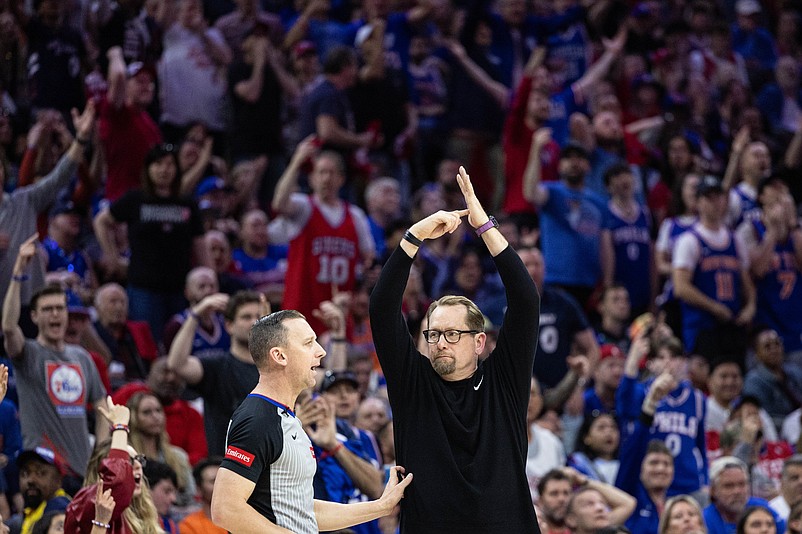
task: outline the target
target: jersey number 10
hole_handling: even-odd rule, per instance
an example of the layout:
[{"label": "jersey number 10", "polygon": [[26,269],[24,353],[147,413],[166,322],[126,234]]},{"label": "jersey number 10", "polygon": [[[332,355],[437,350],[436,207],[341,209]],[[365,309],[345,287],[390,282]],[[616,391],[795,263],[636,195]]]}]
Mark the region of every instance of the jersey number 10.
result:
[{"label": "jersey number 10", "polygon": [[345,285],[348,280],[349,274],[349,262],[348,258],[340,256],[331,256],[323,254],[318,256],[319,262],[319,268],[316,280],[318,283],[329,284],[334,284],[338,286]]}]

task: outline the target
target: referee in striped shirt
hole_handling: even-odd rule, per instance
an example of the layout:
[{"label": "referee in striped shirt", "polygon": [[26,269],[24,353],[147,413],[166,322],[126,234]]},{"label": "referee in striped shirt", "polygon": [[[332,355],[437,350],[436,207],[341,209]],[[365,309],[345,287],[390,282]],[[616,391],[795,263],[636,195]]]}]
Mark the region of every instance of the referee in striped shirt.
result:
[{"label": "referee in striped shirt", "polygon": [[213,523],[235,534],[261,534],[287,532],[310,534],[341,529],[388,515],[403,497],[404,490],[411,482],[412,474],[402,477],[403,467],[394,467],[384,492],[378,500],[351,504],[341,504],[313,499],[313,479],[316,469],[316,460],[311,442],[292,409],[300,392],[315,385],[315,371],[326,353],[316,340],[317,336],[302,314],[293,310],[282,310],[264,317],[255,323],[249,335],[249,348],[260,375],[258,384],[235,411],[229,424],[224,460],[216,478],[211,507]]}]

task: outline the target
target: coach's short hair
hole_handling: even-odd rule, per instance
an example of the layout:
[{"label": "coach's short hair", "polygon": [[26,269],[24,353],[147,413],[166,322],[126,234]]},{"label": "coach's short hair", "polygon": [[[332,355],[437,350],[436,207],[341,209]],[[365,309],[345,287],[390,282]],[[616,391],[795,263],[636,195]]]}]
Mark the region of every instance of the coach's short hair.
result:
[{"label": "coach's short hair", "polygon": [[427,311],[426,318],[428,324],[431,315],[438,306],[457,306],[462,305],[467,308],[466,321],[469,329],[484,332],[485,319],[481,311],[474,302],[464,296],[446,295],[431,303]]},{"label": "coach's short hair", "polygon": [[261,318],[253,325],[249,333],[248,347],[252,357],[258,368],[263,368],[268,360],[268,353],[272,348],[285,345],[287,341],[287,330],[283,322],[292,319],[305,319],[305,316],[296,310],[281,310]]}]

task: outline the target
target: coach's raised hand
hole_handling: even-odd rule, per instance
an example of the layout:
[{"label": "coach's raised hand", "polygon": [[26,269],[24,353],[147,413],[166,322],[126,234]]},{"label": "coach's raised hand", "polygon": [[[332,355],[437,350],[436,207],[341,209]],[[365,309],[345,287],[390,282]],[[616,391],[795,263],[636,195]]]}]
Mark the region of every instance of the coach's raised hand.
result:
[{"label": "coach's raised hand", "polygon": [[464,167],[460,166],[456,179],[458,183],[468,209],[468,222],[482,238],[492,255],[496,256],[508,246],[508,242],[498,230],[498,225],[494,218],[489,217],[475,194],[470,178]]},{"label": "coach's raised hand", "polygon": [[456,179],[464,198],[466,206],[469,210],[468,221],[473,228],[478,228],[490,219],[475,194],[470,177],[463,166],[460,166]]}]

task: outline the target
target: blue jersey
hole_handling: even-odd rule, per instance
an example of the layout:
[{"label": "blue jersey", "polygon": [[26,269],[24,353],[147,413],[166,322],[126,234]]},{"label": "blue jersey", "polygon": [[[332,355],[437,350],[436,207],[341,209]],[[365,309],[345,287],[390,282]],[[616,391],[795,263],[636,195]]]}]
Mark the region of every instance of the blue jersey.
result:
[{"label": "blue jersey", "polygon": [[250,257],[242,248],[235,249],[232,253],[232,257],[236,267],[253,286],[257,287],[262,285],[283,284],[287,266],[288,245],[269,245],[266,256],[259,258]]},{"label": "blue jersey", "polygon": [[46,272],[64,271],[73,272],[84,282],[88,282],[90,272],[88,262],[85,255],[80,249],[70,253],[65,252],[52,238],[46,238],[42,243],[48,255]]},{"label": "blue jersey", "polygon": [[614,281],[622,284],[628,289],[631,306],[633,310],[645,311],[651,304],[651,281],[652,251],[650,233],[650,223],[645,208],[639,206],[638,215],[632,220],[628,220],[617,213],[612,202],[610,202],[607,228],[611,233],[615,256],[615,266]]},{"label": "blue jersey", "polygon": [[570,26],[564,31],[551,35],[546,42],[548,53],[547,63],[552,71],[556,70],[561,77],[562,84],[570,84],[578,80],[585,73],[591,62],[591,53],[589,45],[589,39],[584,24],[575,24]]},{"label": "blue jersey", "polygon": [[759,219],[761,211],[756,199],[749,195],[744,187],[744,183],[742,182],[735,186],[732,190],[739,206],[740,206],[739,215],[737,219],[734,223],[733,228],[737,228],[743,221],[751,221]]},{"label": "blue jersey", "polygon": [[[213,329],[211,333],[208,332],[198,324],[192,343],[192,349],[191,354],[201,359],[225,356],[229,351],[231,343],[230,337],[224,326],[225,321],[221,313],[213,313],[211,317],[213,325]],[[172,319],[181,325],[185,322],[188,315],[188,310],[185,310],[180,313],[175,315]]]},{"label": "blue jersey", "polygon": [[[728,307],[735,317],[741,307],[741,264],[737,254],[735,243],[732,233],[729,234],[729,243],[724,249],[720,250],[715,249],[708,245],[698,232],[693,228],[688,231],[694,235],[700,246],[700,256],[693,275],[692,284],[706,296]],[[693,350],[697,336],[700,331],[711,329],[716,326],[717,322],[714,316],[707,311],[682,302],[683,340],[686,350]]]},{"label": "blue jersey", "polygon": [[[785,243],[776,243],[771,263],[771,270],[761,278],[756,280],[757,304],[755,323],[772,328],[782,337],[786,351],[791,352],[802,350],[802,287],[799,283],[800,267],[797,263],[793,243],[789,236]],[[763,241],[766,229],[761,220],[753,220],[752,224],[759,241]]]},{"label": "blue jersey", "polygon": [[[675,459],[675,472],[674,479],[668,491],[669,496],[685,493],[692,493],[707,484],[707,475],[708,471],[704,425],[706,406],[704,395],[687,381],[683,381],[678,387],[657,404],[653,422],[649,430],[649,439],[659,439],[665,442]],[[623,376],[616,395],[616,405],[619,421],[622,425],[622,440],[627,439],[637,426],[635,422],[640,414],[641,406],[651,383],[642,384],[632,377]]]},{"label": "blue jersey", "polygon": [[589,324],[580,307],[572,297],[562,290],[546,286],[542,289],[539,322],[539,334],[533,371],[534,376],[543,384],[549,387],[555,387],[568,371],[566,359],[570,354],[575,335],[580,332],[589,328]]},{"label": "blue jersey", "polygon": [[578,190],[570,189],[562,182],[549,182],[542,185],[548,190],[549,198],[540,210],[544,260],[547,267],[545,278],[545,283],[573,286],[594,287],[598,281],[601,273],[599,255],[599,244],[601,231],[605,224],[608,211],[604,201],[599,197],[586,189]]}]

